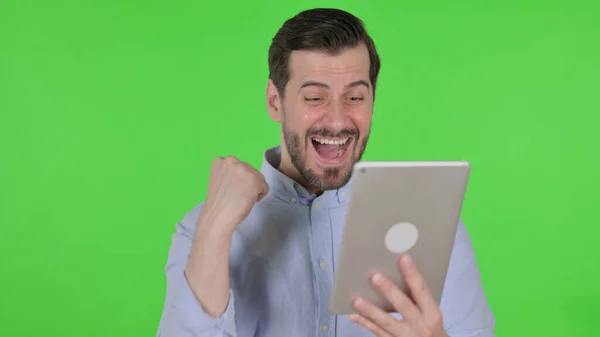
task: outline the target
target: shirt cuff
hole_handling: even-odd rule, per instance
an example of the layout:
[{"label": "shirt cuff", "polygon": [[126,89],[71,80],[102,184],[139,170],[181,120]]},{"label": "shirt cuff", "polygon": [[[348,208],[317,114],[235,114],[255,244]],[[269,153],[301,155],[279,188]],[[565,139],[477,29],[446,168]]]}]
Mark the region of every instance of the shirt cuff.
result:
[{"label": "shirt cuff", "polygon": [[235,331],[234,320],[234,296],[233,291],[229,288],[229,300],[225,311],[220,316],[216,318],[209,315],[205,312],[192,290],[185,276],[182,279],[183,283],[180,288],[181,291],[175,304],[175,305],[181,316],[183,325],[193,330],[198,330],[202,331],[211,330],[221,331],[234,329],[232,330]]}]

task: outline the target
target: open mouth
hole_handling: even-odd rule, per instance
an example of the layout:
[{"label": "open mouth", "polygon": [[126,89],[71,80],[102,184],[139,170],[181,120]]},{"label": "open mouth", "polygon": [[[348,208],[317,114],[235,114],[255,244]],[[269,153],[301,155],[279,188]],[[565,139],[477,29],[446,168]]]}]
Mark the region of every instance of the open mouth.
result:
[{"label": "open mouth", "polygon": [[338,165],[344,162],[348,154],[351,145],[354,139],[353,137],[339,138],[316,137],[312,137],[311,140],[312,145],[318,159],[323,165],[331,166],[332,165]]}]

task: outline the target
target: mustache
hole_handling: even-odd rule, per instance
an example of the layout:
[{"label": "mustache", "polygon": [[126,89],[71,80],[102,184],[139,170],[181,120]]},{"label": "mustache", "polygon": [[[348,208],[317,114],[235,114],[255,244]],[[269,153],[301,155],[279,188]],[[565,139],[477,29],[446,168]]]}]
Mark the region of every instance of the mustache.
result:
[{"label": "mustache", "polygon": [[333,131],[329,129],[325,128],[313,128],[308,131],[307,134],[308,137],[314,137],[316,136],[330,138],[336,138],[357,137],[359,133],[357,129],[344,129],[337,131]]}]

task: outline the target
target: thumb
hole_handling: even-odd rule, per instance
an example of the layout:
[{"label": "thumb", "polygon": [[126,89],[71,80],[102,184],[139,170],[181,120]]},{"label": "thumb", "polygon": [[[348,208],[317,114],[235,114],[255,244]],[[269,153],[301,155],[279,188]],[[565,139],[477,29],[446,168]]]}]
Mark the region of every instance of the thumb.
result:
[{"label": "thumb", "polygon": [[270,189],[269,188],[268,184],[266,182],[262,184],[261,185],[261,189],[257,196],[257,202],[261,201],[263,199],[267,196]]}]

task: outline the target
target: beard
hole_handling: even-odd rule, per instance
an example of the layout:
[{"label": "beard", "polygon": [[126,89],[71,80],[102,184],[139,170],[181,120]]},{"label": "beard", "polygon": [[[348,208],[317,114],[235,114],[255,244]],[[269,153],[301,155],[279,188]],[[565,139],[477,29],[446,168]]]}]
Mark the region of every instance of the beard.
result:
[{"label": "beard", "polygon": [[[368,140],[368,133],[359,143],[360,135],[357,129],[345,129],[335,133],[328,129],[318,128],[313,128],[309,129],[304,137],[297,133],[290,130],[283,120],[282,126],[284,142],[291,159],[292,164],[304,180],[312,186],[320,191],[333,190],[341,188],[348,183],[351,178],[354,164],[362,159]],[[319,175],[312,169],[307,167],[306,162],[307,154],[303,147],[303,140],[313,136],[332,137],[353,137],[352,148],[346,149],[346,151],[352,151],[349,154],[352,165],[345,165],[338,167],[330,167],[322,169],[323,173]]]}]

